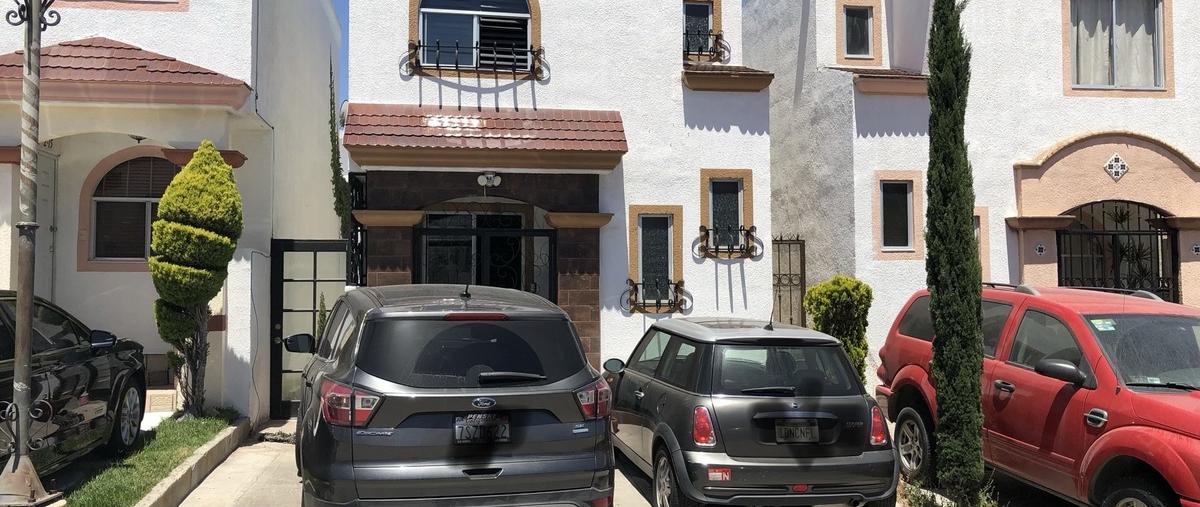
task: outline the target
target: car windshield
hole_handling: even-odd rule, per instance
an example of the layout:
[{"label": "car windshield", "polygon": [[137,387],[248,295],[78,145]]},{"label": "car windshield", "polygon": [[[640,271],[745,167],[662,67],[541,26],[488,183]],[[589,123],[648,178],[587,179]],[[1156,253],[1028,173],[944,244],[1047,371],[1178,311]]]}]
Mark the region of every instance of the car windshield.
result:
[{"label": "car windshield", "polygon": [[844,396],[860,394],[857,377],[853,375],[848,363],[839,347],[832,346],[782,345],[773,344],[722,344],[717,347],[717,365],[718,369],[713,388],[715,394],[767,396],[791,396],[804,397],[827,396]]},{"label": "car windshield", "polygon": [[1085,317],[1117,373],[1126,384],[1188,387],[1200,387],[1200,318],[1190,316],[1140,315],[1094,315]]},{"label": "car windshield", "polygon": [[586,362],[569,323],[564,320],[460,321],[441,321],[402,319],[380,319],[368,321],[358,353],[357,366],[371,375],[396,383],[419,388],[435,388],[498,387],[544,385],[562,380],[584,369]]}]

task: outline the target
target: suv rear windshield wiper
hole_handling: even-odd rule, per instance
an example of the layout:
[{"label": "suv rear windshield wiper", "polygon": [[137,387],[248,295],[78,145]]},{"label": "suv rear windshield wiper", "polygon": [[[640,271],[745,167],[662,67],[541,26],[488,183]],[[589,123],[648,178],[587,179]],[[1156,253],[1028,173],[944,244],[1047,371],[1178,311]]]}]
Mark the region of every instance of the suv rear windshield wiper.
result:
[{"label": "suv rear windshield wiper", "polygon": [[488,372],[481,372],[478,376],[479,383],[488,382],[525,381],[538,381],[547,379],[545,375],[523,372],[499,371],[492,371]]},{"label": "suv rear windshield wiper", "polygon": [[741,393],[746,394],[767,394],[790,395],[794,395],[797,387],[789,386],[764,386],[762,387],[758,387],[743,389],[742,388]]},{"label": "suv rear windshield wiper", "polygon": [[1172,382],[1127,382],[1125,386],[1132,387],[1145,387],[1166,388],[1193,391],[1200,391],[1200,387],[1187,384]]}]

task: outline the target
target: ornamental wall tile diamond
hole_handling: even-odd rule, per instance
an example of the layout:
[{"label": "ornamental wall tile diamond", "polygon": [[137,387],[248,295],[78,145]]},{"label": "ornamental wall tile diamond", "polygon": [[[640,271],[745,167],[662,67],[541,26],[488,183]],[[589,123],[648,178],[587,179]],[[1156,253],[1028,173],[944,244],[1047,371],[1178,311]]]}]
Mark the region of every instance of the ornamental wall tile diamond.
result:
[{"label": "ornamental wall tile diamond", "polygon": [[1122,157],[1118,154],[1113,154],[1111,158],[1106,163],[1104,167],[1105,171],[1112,177],[1114,181],[1118,181],[1129,171],[1129,167]]}]

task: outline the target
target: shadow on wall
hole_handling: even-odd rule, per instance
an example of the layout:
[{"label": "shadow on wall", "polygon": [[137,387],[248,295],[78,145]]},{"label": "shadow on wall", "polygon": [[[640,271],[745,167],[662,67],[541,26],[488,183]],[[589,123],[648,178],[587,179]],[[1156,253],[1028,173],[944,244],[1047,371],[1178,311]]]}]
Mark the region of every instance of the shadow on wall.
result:
[{"label": "shadow on wall", "polygon": [[927,136],[928,126],[930,107],[927,98],[923,96],[903,96],[869,95],[855,92],[855,112],[856,136],[861,137],[909,136]]},{"label": "shadow on wall", "polygon": [[769,130],[769,95],[767,91],[753,93],[743,92],[698,92],[683,87],[684,122],[688,128],[728,132],[735,129],[744,134],[767,134]]}]

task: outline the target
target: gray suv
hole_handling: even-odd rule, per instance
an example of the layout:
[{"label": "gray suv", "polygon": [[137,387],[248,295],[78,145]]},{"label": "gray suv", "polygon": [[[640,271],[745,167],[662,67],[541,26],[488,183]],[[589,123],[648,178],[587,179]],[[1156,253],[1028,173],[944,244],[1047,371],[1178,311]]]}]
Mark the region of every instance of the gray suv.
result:
[{"label": "gray suv", "polygon": [[599,507],[612,505],[614,461],[609,431],[611,403],[610,387],[586,361],[576,330],[561,309],[536,295],[505,289],[440,285],[415,285],[356,289],[338,299],[319,343],[309,335],[293,335],[284,342],[289,351],[316,354],[304,371],[296,445],[305,506],[392,505],[561,505]]},{"label": "gray suv", "polygon": [[836,504],[894,506],[898,474],[896,454],[880,408],[864,389],[837,339],[808,329],[754,320],[705,318],[659,320],[645,334],[627,363],[611,358],[604,365],[615,393],[614,417],[616,448],[652,479],[655,507],[676,507],[703,504],[734,505],[797,505]]}]

